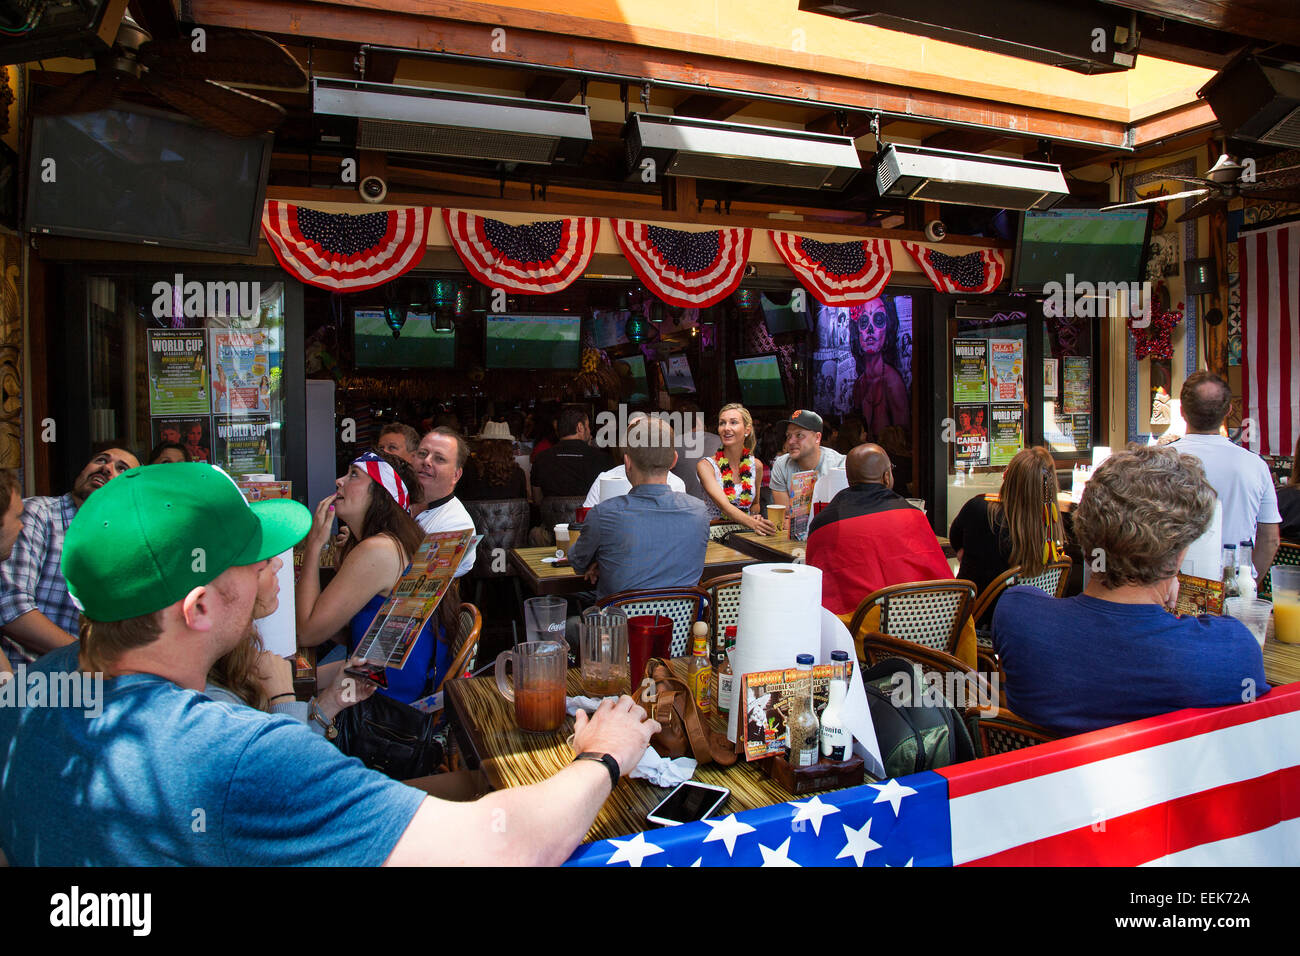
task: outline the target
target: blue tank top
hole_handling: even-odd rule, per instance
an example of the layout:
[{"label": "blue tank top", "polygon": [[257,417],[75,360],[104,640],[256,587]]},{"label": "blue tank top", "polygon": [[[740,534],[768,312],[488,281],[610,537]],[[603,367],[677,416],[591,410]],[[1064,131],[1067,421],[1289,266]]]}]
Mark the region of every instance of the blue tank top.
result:
[{"label": "blue tank top", "polygon": [[[389,687],[376,691],[404,703],[410,703],[424,695],[426,684],[435,687],[448,665],[449,646],[441,639],[442,629],[436,614],[425,624],[418,637],[404,668],[385,668]],[[354,651],[386,599],[382,594],[373,597],[350,621],[349,652]]]}]

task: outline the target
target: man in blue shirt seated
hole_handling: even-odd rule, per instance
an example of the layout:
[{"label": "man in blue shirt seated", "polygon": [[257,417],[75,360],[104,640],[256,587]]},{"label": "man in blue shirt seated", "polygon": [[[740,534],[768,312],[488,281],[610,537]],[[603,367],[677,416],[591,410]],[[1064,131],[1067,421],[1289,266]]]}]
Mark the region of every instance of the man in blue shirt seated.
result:
[{"label": "man in blue shirt seated", "polygon": [[1115,454],[1094,472],[1074,513],[1074,530],[1091,575],[1082,595],[1057,600],[1028,585],[1009,589],[1000,600],[993,617],[994,641],[1006,675],[1006,700],[1013,713],[1066,736],[1190,707],[1212,707],[1251,701],[1268,691],[1260,647],[1244,624],[1227,616],[1172,616],[1178,593],[1177,574],[1190,544],[1202,534],[1214,513],[1215,496],[1198,461],[1168,448],[1145,447]]},{"label": "man in blue shirt seated", "polygon": [[702,575],[708,540],[709,520],[703,501],[685,493],[672,491],[667,485],[669,471],[678,457],[673,448],[673,430],[666,421],[648,417],[629,424],[623,459],[627,476],[633,487],[629,493],[600,502],[588,513],[578,540],[568,552],[574,569],[596,585],[597,600],[625,590],[697,585]]},{"label": "man in blue shirt seated", "polygon": [[627,697],[603,705],[592,719],[579,715],[574,730],[579,759],[543,783],[494,793],[474,802],[447,803],[369,770],[291,718],[212,700],[202,692],[211,665],[239,644],[251,625],[259,574],[270,559],[304,537],[313,520],[307,509],[292,501],[264,501],[250,507],[227,475],[209,465],[181,463],[131,469],[95,493],[71,521],[64,544],[63,571],[89,625],[79,646],[61,648],[0,686],[0,848],[11,863],[24,865],[289,864],[531,864],[563,862],[582,838],[619,775],[635,766],[658,727]]}]

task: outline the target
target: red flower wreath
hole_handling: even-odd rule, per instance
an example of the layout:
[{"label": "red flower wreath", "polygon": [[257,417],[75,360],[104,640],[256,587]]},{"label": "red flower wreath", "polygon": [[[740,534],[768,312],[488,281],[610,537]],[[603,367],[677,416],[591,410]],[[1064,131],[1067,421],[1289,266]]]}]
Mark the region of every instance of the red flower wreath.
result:
[{"label": "red flower wreath", "polygon": [[1171,337],[1173,329],[1183,319],[1183,303],[1180,302],[1177,309],[1163,312],[1151,317],[1149,325],[1145,327],[1135,327],[1136,319],[1130,318],[1127,323],[1134,336],[1135,357],[1139,360],[1150,357],[1161,359],[1172,359],[1173,349]]},{"label": "red flower wreath", "polygon": [[725,455],[725,449],[719,449],[713,456],[720,472],[724,494],[735,505],[743,510],[748,511],[754,500],[753,486],[754,468],[754,460],[751,452],[747,449],[740,462],[739,475],[739,493],[737,490],[732,465]]}]

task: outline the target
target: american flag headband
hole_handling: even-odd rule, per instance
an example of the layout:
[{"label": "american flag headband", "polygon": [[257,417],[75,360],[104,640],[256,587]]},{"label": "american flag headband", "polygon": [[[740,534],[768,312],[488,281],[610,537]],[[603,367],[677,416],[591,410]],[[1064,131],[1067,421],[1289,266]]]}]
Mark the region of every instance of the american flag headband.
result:
[{"label": "american flag headband", "polygon": [[392,465],[373,452],[368,452],[355,460],[352,464],[363,469],[373,481],[382,486],[394,499],[402,510],[407,510],[409,501],[408,490],[397,474]]}]

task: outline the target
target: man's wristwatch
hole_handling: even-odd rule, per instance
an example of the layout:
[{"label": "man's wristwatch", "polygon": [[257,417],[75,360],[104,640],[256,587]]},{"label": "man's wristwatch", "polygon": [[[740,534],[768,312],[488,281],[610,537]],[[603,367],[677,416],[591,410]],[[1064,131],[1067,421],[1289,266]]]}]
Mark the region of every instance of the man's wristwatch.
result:
[{"label": "man's wristwatch", "polygon": [[574,761],[589,760],[602,763],[609,772],[611,781],[611,789],[616,787],[621,775],[620,766],[616,758],[607,753],[584,752],[575,756]]},{"label": "man's wristwatch", "polygon": [[325,737],[330,740],[335,740],[340,732],[332,720],[327,721],[324,716],[319,710],[316,698],[312,697],[309,706],[309,721],[314,722],[324,729]]}]

